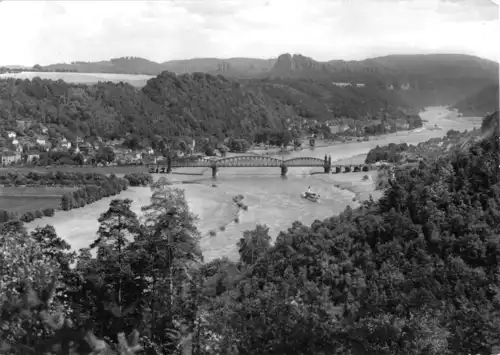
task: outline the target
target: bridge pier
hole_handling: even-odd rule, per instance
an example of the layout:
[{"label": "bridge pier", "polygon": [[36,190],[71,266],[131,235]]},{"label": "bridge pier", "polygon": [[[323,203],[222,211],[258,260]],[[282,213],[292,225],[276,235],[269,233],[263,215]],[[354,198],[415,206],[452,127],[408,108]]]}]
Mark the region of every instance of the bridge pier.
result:
[{"label": "bridge pier", "polygon": [[212,179],[215,179],[213,180],[217,179],[218,171],[218,170],[217,166],[213,165],[212,166]]},{"label": "bridge pier", "polygon": [[336,166],[336,172],[337,174],[342,172],[342,166]]},{"label": "bridge pier", "polygon": [[324,167],[324,173],[326,174],[330,174],[331,170],[331,165],[325,164]]},{"label": "bridge pier", "polygon": [[282,166],[281,164],[281,176],[282,178],[286,178],[287,174],[288,168],[287,166],[283,164]]}]

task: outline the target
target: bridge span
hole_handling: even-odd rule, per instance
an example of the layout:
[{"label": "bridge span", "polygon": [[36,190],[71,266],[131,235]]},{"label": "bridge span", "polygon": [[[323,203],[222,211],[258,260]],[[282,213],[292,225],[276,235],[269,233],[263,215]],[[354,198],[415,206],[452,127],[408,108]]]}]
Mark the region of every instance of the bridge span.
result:
[{"label": "bridge span", "polygon": [[242,155],[233,157],[215,158],[184,159],[180,160],[167,158],[167,164],[155,164],[149,165],[149,173],[171,173],[174,168],[212,168],[212,177],[216,178],[219,168],[237,168],[260,167],[275,167],[281,169],[281,176],[285,177],[289,168],[296,167],[312,167],[323,168],[325,173],[341,173],[367,171],[373,170],[373,166],[369,164],[354,164],[332,165],[331,158],[326,157],[322,159],[314,157],[299,157],[288,159],[279,159],[274,157],[257,155]]}]

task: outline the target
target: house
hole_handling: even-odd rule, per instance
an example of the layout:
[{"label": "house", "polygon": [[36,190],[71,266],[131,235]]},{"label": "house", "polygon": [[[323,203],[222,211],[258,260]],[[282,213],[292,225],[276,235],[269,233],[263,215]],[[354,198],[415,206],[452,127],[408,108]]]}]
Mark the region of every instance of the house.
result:
[{"label": "house", "polygon": [[65,138],[64,137],[60,143],[60,147],[66,150],[72,147],[71,142],[70,142]]},{"label": "house", "polygon": [[24,120],[16,120],[17,126],[19,129],[24,130],[28,127],[27,126],[28,122]]},{"label": "house", "polygon": [[9,151],[5,151],[5,152],[0,153],[0,160],[2,165],[10,165],[16,162],[18,156],[14,153]]},{"label": "house", "polygon": [[341,133],[347,131],[349,128],[350,127],[346,124],[344,123],[340,125],[339,128],[339,132]]},{"label": "house", "polygon": [[41,124],[40,125],[40,129],[43,134],[47,134],[48,132],[48,128]]},{"label": "house", "polygon": [[396,124],[396,129],[402,130],[406,130],[409,129],[410,125],[406,121],[402,120],[397,120],[395,126]]},{"label": "house", "polygon": [[339,82],[332,82],[333,85],[341,87],[351,87],[352,85],[351,83]]},{"label": "house", "polygon": [[16,138],[15,137],[12,141],[12,144],[16,146],[19,145],[19,140]]},{"label": "house", "polygon": [[45,146],[46,144],[46,140],[43,138],[37,138],[36,140],[36,144],[40,145],[41,146]]},{"label": "house", "polygon": [[365,87],[365,84],[363,83],[358,83],[357,82],[356,87]]},{"label": "house", "polygon": [[[84,142],[84,143],[78,145],[77,148],[80,152],[87,154],[89,154],[93,152],[94,151],[94,147],[89,143],[88,142]],[[76,148],[75,151],[76,153]]]},{"label": "house", "polygon": [[28,151],[27,154],[26,162],[29,163],[31,163],[40,159],[40,153],[37,151]]},{"label": "house", "polygon": [[7,131],[7,135],[9,139],[13,139],[17,137],[15,136],[17,136],[15,132],[11,131]]},{"label": "house", "polygon": [[340,129],[340,126],[338,125],[330,125],[329,128],[331,133],[334,134],[339,133]]}]

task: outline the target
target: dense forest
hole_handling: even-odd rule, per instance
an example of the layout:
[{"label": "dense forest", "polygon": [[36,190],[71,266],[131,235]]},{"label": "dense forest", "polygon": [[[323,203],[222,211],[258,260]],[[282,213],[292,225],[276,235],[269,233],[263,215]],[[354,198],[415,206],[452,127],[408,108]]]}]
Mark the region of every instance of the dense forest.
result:
[{"label": "dense forest", "polygon": [[456,103],[453,107],[466,116],[477,117],[481,117],[486,115],[499,109],[500,107],[499,97],[500,97],[499,91],[499,87],[498,82],[486,87]]},{"label": "dense forest", "polygon": [[357,118],[366,117],[370,118],[383,110],[396,115],[405,116],[397,109],[410,109],[409,105],[395,92],[389,91],[382,87],[373,86],[358,88],[354,87],[346,88],[336,86],[330,79],[290,78],[281,78],[277,77],[258,80],[250,80],[242,81],[247,86],[254,88],[288,106],[293,107],[295,112],[301,116],[307,118],[315,119],[323,121],[335,117],[344,117]]},{"label": "dense forest", "polygon": [[[474,108],[473,114],[481,116],[498,108],[498,104],[493,108],[478,96],[471,98],[484,88],[483,94],[488,95],[492,104],[494,96],[488,85],[498,85],[499,67],[497,62],[469,55],[453,54],[426,54],[392,55],[349,61],[338,59],[326,61],[318,61],[305,55],[284,53],[275,58],[264,59],[250,58],[199,58],[184,60],[177,60],[160,63],[137,57],[129,57],[115,58],[108,61],[88,62],[76,62],[69,64],[53,64],[39,69],[46,71],[60,70],[87,73],[117,73],[157,75],[163,71],[169,71],[178,74],[201,72],[233,78],[238,80],[246,78],[274,80],[302,79],[326,82],[330,83],[334,82],[363,83],[373,87],[385,89],[391,86],[395,92],[386,92],[390,96],[400,96],[409,105],[420,108],[438,105],[453,105],[470,97],[467,109]],[[138,85],[143,85],[143,80],[130,80]],[[483,102],[477,106],[474,102],[476,99]],[[358,105],[364,105],[363,101],[358,101]],[[487,110],[480,114],[481,109]]]},{"label": "dense forest", "polygon": [[308,79],[233,81],[220,76],[199,73],[178,75],[168,72],[164,72],[148,81],[146,86],[140,89],[124,83],[103,82],[93,85],[74,84],[37,78],[30,80],[0,79],[0,130],[10,130],[19,131],[19,121],[28,122],[23,126],[32,127],[33,133],[41,133],[36,124],[42,124],[47,127],[50,142],[63,135],[73,142],[77,136],[84,139],[100,137],[106,141],[132,136],[133,146],[160,146],[166,138],[172,141],[181,137],[214,137],[221,141],[227,137],[248,139],[252,143],[255,135],[263,131],[285,132],[291,126],[303,124],[304,119],[312,119],[322,122],[337,117],[365,118],[370,119],[382,110],[404,117],[408,105],[394,93],[374,88],[340,88],[327,81],[312,81]]},{"label": "dense forest", "polygon": [[0,301],[2,308],[0,339],[2,352],[9,354],[290,354],[316,354],[445,355],[492,354],[500,344],[500,217],[499,134],[486,129],[487,134],[466,151],[455,150],[437,159],[398,172],[379,201],[367,200],[358,210],[347,209],[341,214],[308,226],[295,222],[272,242],[268,227],[261,225],[244,233],[236,245],[241,259],[234,261],[222,258],[204,264],[195,217],[190,211],[182,191],[160,182],[153,185],[150,205],[142,207],[143,215],[139,218],[131,209],[132,201],[116,199],[100,217],[97,237],[89,236],[90,247],[75,253],[49,225],[28,233],[20,221],[12,221],[1,225],[0,242],[3,251],[0,266]]},{"label": "dense forest", "polygon": [[275,128],[282,128],[284,118],[293,114],[289,109],[268,97],[251,93],[242,89],[239,84],[229,81],[223,77],[200,74],[177,76],[171,73],[165,72],[150,80],[144,88],[138,89],[127,84],[101,83],[92,86],[69,84],[62,81],[57,82],[35,78],[31,80],[17,80],[9,79],[0,81],[1,116],[4,129],[16,128],[16,120],[33,120],[45,124],[54,131],[59,132],[68,137],[94,137],[99,136],[108,140],[121,138],[132,133],[141,138],[151,141],[158,136],[173,137],[183,135],[189,136],[206,134],[220,137],[248,135],[258,127]]}]

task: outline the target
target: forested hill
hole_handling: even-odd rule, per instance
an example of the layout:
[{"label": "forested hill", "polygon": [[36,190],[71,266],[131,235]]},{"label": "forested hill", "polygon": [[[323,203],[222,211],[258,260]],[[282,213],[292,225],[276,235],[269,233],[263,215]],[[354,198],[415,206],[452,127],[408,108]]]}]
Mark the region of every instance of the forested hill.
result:
[{"label": "forested hill", "polygon": [[99,136],[110,139],[121,138],[128,132],[133,133],[151,140],[157,135],[166,136],[213,134],[219,137],[234,136],[245,136],[262,127],[274,129],[282,128],[285,117],[293,116],[294,111],[283,104],[265,95],[246,90],[239,84],[228,80],[221,76],[214,76],[202,73],[177,76],[172,73],[164,72],[157,77],[149,80],[146,86],[141,89],[122,83],[102,82],[92,86],[71,84],[60,81],[43,80],[38,78],[31,80],[1,80],[0,85],[1,113],[3,120],[15,125],[15,120],[31,119],[48,124],[54,124],[76,134],[83,136]]},{"label": "forested hill", "polygon": [[355,61],[336,60],[318,61],[304,55],[298,54],[293,55],[285,53],[276,58],[267,59],[245,58],[230,58],[226,59],[210,58],[201,58],[171,61],[159,63],[142,58],[132,57],[116,58],[108,61],[90,62],[75,62],[71,64],[56,64],[43,67],[37,66],[40,70],[49,71],[59,70],[92,73],[108,73],[156,75],[165,70],[178,73],[202,72],[240,79],[245,78],[287,78],[319,80],[334,82],[352,82],[361,83],[384,90],[396,90],[408,105],[421,107],[440,105],[452,105],[476,93],[489,85],[498,84],[499,66],[497,62],[473,56],[459,54],[391,55]]},{"label": "forested hill", "polygon": [[328,78],[333,81],[342,82],[357,82],[392,90],[398,91],[402,98],[410,105],[417,106],[452,105],[458,101],[492,84],[498,83],[499,69],[498,63],[473,56],[456,54],[394,55],[379,57],[358,61],[350,61],[334,60],[326,62],[320,62],[302,55],[282,54],[270,72],[271,76],[294,78]]},{"label": "forested hill", "polygon": [[124,83],[101,82],[94,85],[70,84],[60,80],[54,81],[37,78],[30,80],[0,79],[0,90],[2,126],[6,129],[14,127],[17,120],[31,119],[49,125],[53,124],[66,136],[94,137],[99,136],[105,139],[123,138],[128,132],[152,142],[157,136],[167,137],[180,136],[215,136],[221,139],[228,137],[248,138],[262,129],[283,130],[287,119],[302,120],[306,118],[321,121],[344,115],[354,118],[379,113],[382,108],[390,112],[406,105],[397,95],[372,89],[342,89],[329,84],[313,83],[306,80],[263,82],[237,82],[221,76],[199,73],[178,75],[167,71],[150,80],[140,89]]},{"label": "forested hill", "polygon": [[394,114],[399,107],[408,110],[413,109],[401,97],[398,92],[389,91],[376,87],[353,87],[345,88],[337,86],[327,79],[289,78],[262,79],[238,80],[247,87],[264,94],[294,108],[295,112],[303,117],[321,120],[329,119],[333,117],[348,117],[352,118],[371,117],[378,115],[383,111]]},{"label": "forested hill", "polygon": [[490,85],[468,97],[456,103],[452,108],[455,108],[465,116],[470,116],[481,117],[496,110],[500,109],[499,98],[499,87],[498,82]]}]

